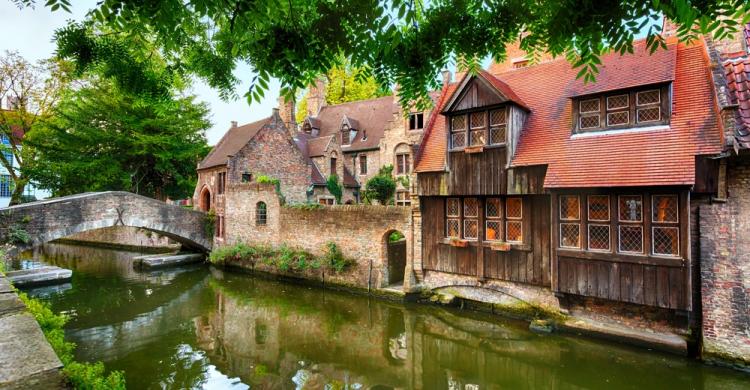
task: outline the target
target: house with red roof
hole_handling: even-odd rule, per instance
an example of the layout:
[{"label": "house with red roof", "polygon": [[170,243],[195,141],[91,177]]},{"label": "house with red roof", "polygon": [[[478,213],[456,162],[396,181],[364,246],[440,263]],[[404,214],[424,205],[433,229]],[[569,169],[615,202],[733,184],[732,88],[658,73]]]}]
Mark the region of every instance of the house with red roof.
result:
[{"label": "house with red roof", "polygon": [[[665,49],[650,54],[644,41],[635,41],[633,54],[604,54],[596,83],[584,83],[566,59],[546,59],[538,64],[493,64],[487,69],[443,85],[436,114],[430,119],[416,163],[416,190],[420,207],[415,212],[415,250],[421,252],[421,264],[414,269],[418,280],[430,289],[448,288],[469,298],[503,303],[508,297],[564,311],[588,320],[606,318],[622,327],[642,327],[682,336],[699,327],[701,301],[699,284],[698,204],[710,203],[717,195],[720,172],[716,158],[724,152],[725,130],[717,99],[709,51],[706,42],[680,43],[670,36]],[[670,346],[684,351],[687,344],[683,340]]]}]

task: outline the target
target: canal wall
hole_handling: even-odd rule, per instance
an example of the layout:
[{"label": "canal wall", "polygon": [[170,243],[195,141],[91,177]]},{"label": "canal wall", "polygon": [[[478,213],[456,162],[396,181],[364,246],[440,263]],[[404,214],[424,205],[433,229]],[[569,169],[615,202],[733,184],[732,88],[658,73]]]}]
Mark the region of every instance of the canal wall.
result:
[{"label": "canal wall", "polygon": [[705,360],[731,365],[750,370],[750,162],[750,158],[738,158],[730,159],[727,171],[727,188],[728,196],[726,202],[701,205],[699,215],[700,227],[701,275],[703,353]]},{"label": "canal wall", "polygon": [[62,389],[64,381],[61,371],[63,365],[46,339],[39,325],[34,317],[26,311],[26,307],[12,288],[6,277],[0,273],[0,389]]},{"label": "canal wall", "polygon": [[116,249],[132,249],[145,250],[153,249],[157,250],[162,249],[179,249],[179,244],[168,237],[145,229],[126,226],[112,226],[98,229],[80,232],[66,237],[58,241],[76,244],[84,244],[93,246],[106,247]]},{"label": "canal wall", "polygon": [[[346,272],[324,274],[320,269],[297,273],[281,271],[274,267],[259,263],[252,265],[254,270],[313,280],[324,280],[328,284],[367,289],[386,287],[390,281],[403,276],[405,290],[413,285],[411,209],[407,207],[363,205],[350,205],[295,207],[283,205],[273,185],[252,183],[229,184],[225,197],[226,210],[231,210],[225,217],[224,237],[215,239],[216,246],[242,243],[252,245],[288,246],[302,249],[314,255],[324,256],[328,242],[334,242],[345,257],[355,262]],[[395,230],[405,235],[406,255],[398,267],[391,267],[388,251],[388,238]],[[265,219],[262,224],[258,217],[261,204],[265,204]],[[248,268],[248,264],[235,262],[228,264]]]}]

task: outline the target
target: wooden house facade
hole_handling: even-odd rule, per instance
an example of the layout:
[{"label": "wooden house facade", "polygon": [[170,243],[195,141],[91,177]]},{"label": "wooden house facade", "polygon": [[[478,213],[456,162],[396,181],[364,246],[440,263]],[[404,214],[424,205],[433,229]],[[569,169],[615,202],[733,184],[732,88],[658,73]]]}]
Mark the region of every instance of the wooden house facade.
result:
[{"label": "wooden house facade", "polygon": [[443,87],[439,112],[429,122],[416,165],[419,209],[414,211],[421,223],[422,268],[416,272],[424,284],[432,288],[453,285],[534,292],[564,307],[572,301],[627,307],[649,307],[686,324],[695,306],[697,262],[692,261],[697,250],[690,236],[696,234],[695,205],[715,194],[718,171],[712,159],[722,151],[722,135],[706,48],[702,42],[688,45],[669,40],[667,48],[649,55],[644,42],[636,42],[633,54],[605,54],[596,83],[586,84],[576,78],[577,71],[563,59],[518,68],[496,65]]}]

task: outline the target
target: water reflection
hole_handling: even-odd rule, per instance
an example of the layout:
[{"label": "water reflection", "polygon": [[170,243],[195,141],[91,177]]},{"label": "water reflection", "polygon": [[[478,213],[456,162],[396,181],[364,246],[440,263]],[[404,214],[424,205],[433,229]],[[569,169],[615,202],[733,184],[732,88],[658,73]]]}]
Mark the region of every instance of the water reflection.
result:
[{"label": "water reflection", "polygon": [[104,361],[109,368],[125,370],[130,388],[379,389],[586,389],[745,388],[750,377],[736,372],[708,367],[685,359],[576,338],[532,335],[521,325],[475,314],[422,306],[403,306],[351,295],[272,282],[243,275],[227,274],[201,266],[154,273],[142,273],[132,270],[132,253],[51,244],[26,255],[75,270],[71,289],[34,291],[52,303],[54,309],[72,314],[66,336],[79,345],[77,352],[79,359]]}]

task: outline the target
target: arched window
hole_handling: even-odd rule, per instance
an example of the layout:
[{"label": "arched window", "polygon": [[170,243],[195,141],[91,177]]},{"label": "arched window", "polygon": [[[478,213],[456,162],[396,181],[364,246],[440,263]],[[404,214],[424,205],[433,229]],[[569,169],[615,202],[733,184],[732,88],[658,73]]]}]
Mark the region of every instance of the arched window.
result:
[{"label": "arched window", "polygon": [[256,205],[256,225],[266,225],[267,223],[267,207],[265,203],[263,202],[258,202]]}]

